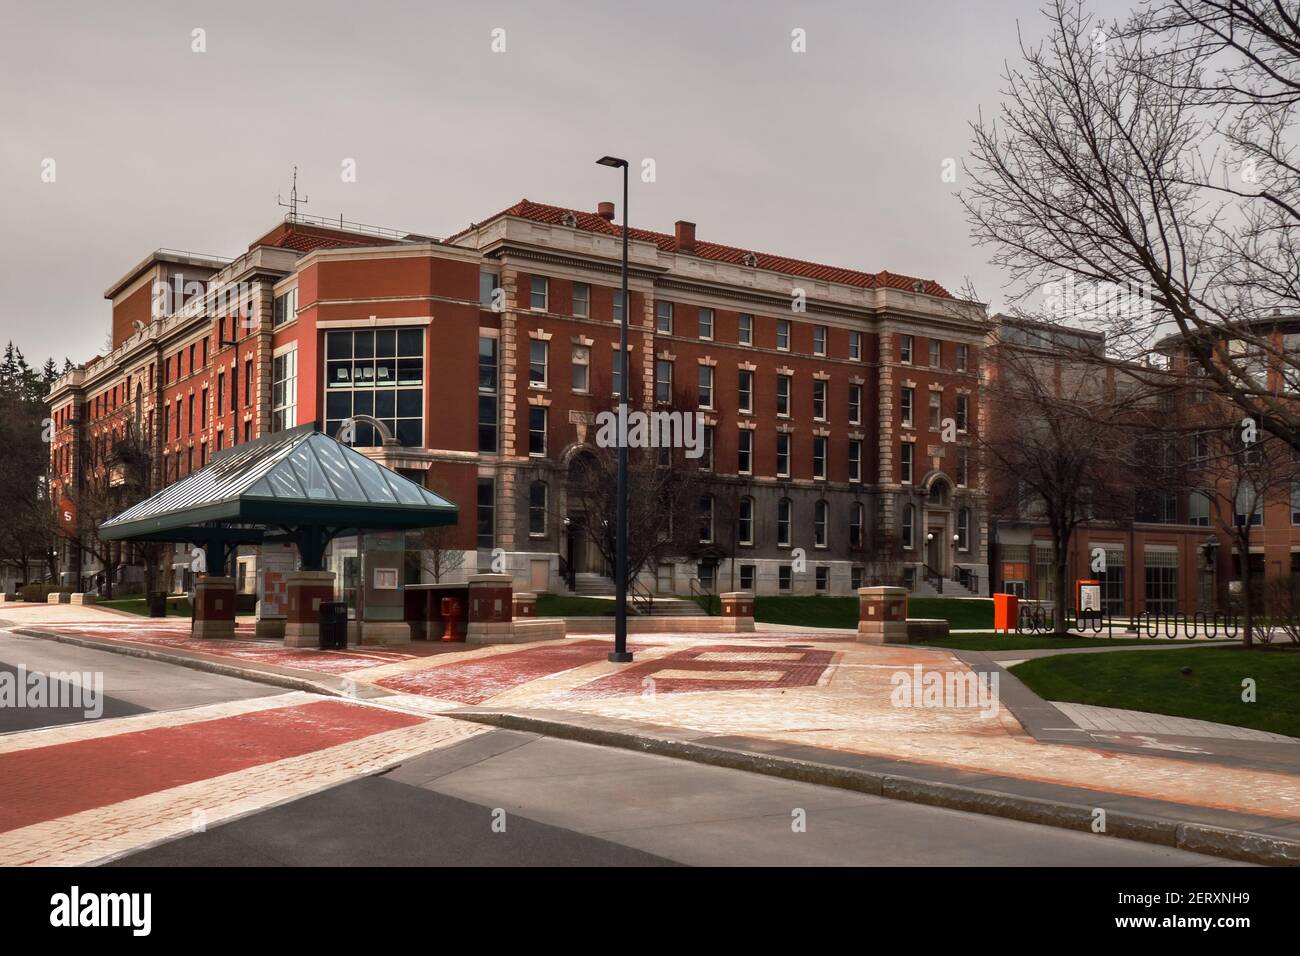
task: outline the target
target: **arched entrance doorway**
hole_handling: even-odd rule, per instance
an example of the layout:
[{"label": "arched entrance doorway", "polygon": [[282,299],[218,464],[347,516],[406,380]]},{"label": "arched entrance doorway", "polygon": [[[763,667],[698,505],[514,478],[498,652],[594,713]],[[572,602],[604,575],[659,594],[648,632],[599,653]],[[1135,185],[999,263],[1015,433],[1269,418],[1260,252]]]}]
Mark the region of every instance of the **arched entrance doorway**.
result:
[{"label": "arched entrance doorway", "polygon": [[932,478],[927,491],[924,514],[923,533],[926,566],[933,572],[945,577],[951,576],[951,500],[952,488],[945,477],[937,475]]}]

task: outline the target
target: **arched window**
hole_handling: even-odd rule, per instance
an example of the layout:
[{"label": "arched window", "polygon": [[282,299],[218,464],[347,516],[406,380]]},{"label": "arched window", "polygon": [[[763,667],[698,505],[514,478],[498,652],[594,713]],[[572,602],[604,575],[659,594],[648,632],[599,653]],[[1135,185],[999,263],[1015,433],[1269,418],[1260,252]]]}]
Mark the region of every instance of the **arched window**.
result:
[{"label": "arched window", "polygon": [[826,501],[820,500],[815,503],[815,519],[814,523],[815,537],[814,542],[816,547],[827,547],[828,539],[828,519],[829,507]]},{"label": "arched window", "polygon": [[535,481],[530,485],[529,494],[529,530],[530,536],[544,536],[547,532],[548,487],[544,481]]},{"label": "arched window", "polygon": [[968,508],[963,507],[958,511],[957,520],[957,546],[958,550],[964,552],[969,551],[970,537],[970,513]]},{"label": "arched window", "polygon": [[940,478],[936,478],[931,485],[929,491],[928,500],[930,504],[942,506],[948,504],[948,497],[949,487],[947,482]]},{"label": "arched window", "polygon": [[849,541],[851,550],[861,550],[864,546],[865,514],[865,507],[859,502],[852,505],[849,529]]},{"label": "arched window", "polygon": [[914,548],[915,515],[915,508],[911,503],[904,506],[902,518],[902,541],[904,549],[911,550]]},{"label": "arched window", "polygon": [[714,507],[714,500],[712,495],[705,495],[700,498],[699,507],[700,520],[699,531],[699,541],[703,544],[711,543],[713,539]]},{"label": "arched window", "polygon": [[792,505],[789,498],[781,498],[778,503],[777,528],[777,545],[785,547],[790,546],[792,539]]},{"label": "arched window", "polygon": [[738,543],[742,545],[753,545],[753,513],[754,501],[752,497],[741,497],[739,504],[737,526]]}]

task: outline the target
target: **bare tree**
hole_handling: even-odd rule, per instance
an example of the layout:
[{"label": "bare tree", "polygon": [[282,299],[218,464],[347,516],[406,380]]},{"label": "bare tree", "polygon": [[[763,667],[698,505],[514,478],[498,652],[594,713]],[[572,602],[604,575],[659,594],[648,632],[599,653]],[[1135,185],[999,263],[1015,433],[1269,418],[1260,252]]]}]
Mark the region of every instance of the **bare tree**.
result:
[{"label": "bare tree", "polygon": [[1053,0],[1045,11],[1049,34],[1041,44],[1021,40],[1021,65],[1007,68],[999,113],[974,122],[973,154],[966,168],[972,184],[960,193],[977,241],[993,248],[993,261],[1009,270],[1019,302],[1041,290],[1053,321],[1104,329],[1117,355],[1136,360],[1169,335],[1179,336],[1208,388],[1220,393],[1292,447],[1300,448],[1300,409],[1279,395],[1276,383],[1300,384],[1300,352],[1286,345],[1271,322],[1275,310],[1300,300],[1300,168],[1295,153],[1296,104],[1300,101],[1300,30],[1294,10],[1272,0],[1159,0],[1121,25],[1092,18],[1083,0]]},{"label": "bare tree", "polygon": [[457,526],[441,526],[422,529],[418,534],[421,553],[421,566],[433,579],[435,583],[441,582],[446,575],[452,574],[463,569],[465,562],[465,551],[457,546],[454,539],[458,530]]}]

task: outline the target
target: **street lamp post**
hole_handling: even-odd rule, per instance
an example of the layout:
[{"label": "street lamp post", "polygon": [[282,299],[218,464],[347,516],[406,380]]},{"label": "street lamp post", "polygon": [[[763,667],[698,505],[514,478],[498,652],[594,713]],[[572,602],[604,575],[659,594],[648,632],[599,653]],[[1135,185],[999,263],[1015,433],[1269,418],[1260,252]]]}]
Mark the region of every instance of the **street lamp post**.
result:
[{"label": "street lamp post", "polygon": [[615,570],[616,582],[615,633],[615,649],[607,656],[610,662],[631,662],[634,656],[627,650],[627,626],[626,613],[627,591],[627,466],[628,456],[626,438],[628,411],[627,395],[628,387],[628,315],[629,311],[628,290],[628,217],[629,165],[626,160],[606,155],[596,162],[601,165],[622,169],[623,177],[620,347],[618,361],[619,371],[616,498],[616,551]]}]

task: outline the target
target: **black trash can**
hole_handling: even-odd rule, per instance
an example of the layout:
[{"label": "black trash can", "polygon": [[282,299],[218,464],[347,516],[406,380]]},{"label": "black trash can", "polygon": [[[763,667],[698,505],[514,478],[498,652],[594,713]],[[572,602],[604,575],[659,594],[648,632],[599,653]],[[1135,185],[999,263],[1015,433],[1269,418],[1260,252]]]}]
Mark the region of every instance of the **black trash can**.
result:
[{"label": "black trash can", "polygon": [[347,646],[348,606],[346,602],[322,602],[320,606],[319,641],[319,649],[336,649],[345,650]]},{"label": "black trash can", "polygon": [[152,618],[161,618],[166,616],[166,592],[151,592],[148,597],[148,616]]}]

